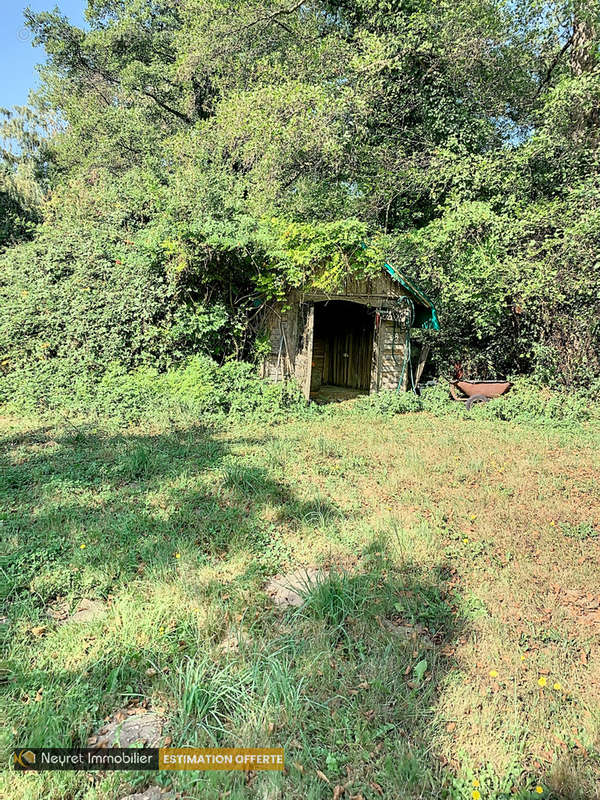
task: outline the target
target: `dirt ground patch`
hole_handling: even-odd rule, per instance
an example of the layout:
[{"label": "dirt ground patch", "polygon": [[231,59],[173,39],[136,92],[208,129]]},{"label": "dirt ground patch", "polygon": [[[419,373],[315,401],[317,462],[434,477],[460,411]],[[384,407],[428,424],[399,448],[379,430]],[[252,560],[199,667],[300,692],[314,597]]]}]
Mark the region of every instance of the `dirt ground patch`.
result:
[{"label": "dirt ground patch", "polygon": [[292,572],[276,576],[267,583],[265,590],[275,605],[281,607],[299,607],[303,604],[307,593],[325,577],[325,573],[314,567],[302,567]]},{"label": "dirt ground patch", "polygon": [[63,599],[55,602],[47,609],[48,616],[60,624],[64,624],[69,622],[78,623],[86,623],[95,621],[101,618],[105,615],[107,608],[107,604],[100,600],[83,598],[77,604],[71,613],[69,601]]},{"label": "dirt ground patch", "polygon": [[128,747],[139,745],[150,748],[159,746],[161,739],[163,721],[159,715],[142,707],[120,709],[113,714],[98,731],[97,733],[88,739],[88,747],[108,748],[113,747]]}]

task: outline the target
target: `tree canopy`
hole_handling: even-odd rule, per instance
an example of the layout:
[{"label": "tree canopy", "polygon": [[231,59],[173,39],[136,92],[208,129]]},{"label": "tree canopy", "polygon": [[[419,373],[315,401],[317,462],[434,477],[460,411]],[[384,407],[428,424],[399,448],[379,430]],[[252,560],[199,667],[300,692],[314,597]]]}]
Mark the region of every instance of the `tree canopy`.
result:
[{"label": "tree canopy", "polygon": [[88,0],[86,29],[74,27],[59,11],[26,12],[27,22],[47,56],[32,107],[7,114],[2,136],[20,146],[0,152],[0,295],[0,362],[5,373],[46,364],[101,373],[115,360],[129,368],[146,362],[165,367],[201,350],[222,359],[249,352],[249,322],[258,303],[322,272],[375,271],[386,259],[420,282],[439,305],[442,327],[434,348],[440,370],[456,362],[482,376],[531,371],[549,383],[583,384],[600,374],[600,136],[599,7],[590,1],[487,0]]}]

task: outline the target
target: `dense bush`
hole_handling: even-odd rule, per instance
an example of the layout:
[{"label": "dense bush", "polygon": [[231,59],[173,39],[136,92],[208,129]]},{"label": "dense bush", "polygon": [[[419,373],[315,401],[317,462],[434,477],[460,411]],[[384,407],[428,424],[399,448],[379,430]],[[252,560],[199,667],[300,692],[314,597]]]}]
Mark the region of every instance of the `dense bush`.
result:
[{"label": "dense bush", "polygon": [[595,420],[600,421],[600,381],[585,390],[553,390],[542,388],[528,379],[516,379],[514,388],[507,394],[484,404],[477,404],[468,412],[462,403],[452,401],[447,386],[442,384],[424,389],[420,396],[410,393],[397,393],[393,391],[386,391],[363,397],[348,405],[346,413],[385,416],[415,412],[425,412],[439,416],[469,416],[474,419],[479,418],[557,426],[581,423]]},{"label": "dense bush", "polygon": [[522,378],[509,393],[488,403],[474,406],[473,412],[476,416],[484,418],[539,423],[551,425],[567,425],[595,420],[600,421],[600,385],[599,381],[588,389],[572,390],[552,390],[540,387]]},{"label": "dense bush", "polygon": [[207,356],[197,356],[187,360],[184,364],[161,373],[156,368],[140,367],[129,372],[115,362],[99,379],[93,380],[88,373],[73,376],[68,361],[63,367],[55,362],[40,369],[23,369],[12,373],[0,380],[0,402],[6,410],[23,413],[62,412],[84,416],[95,415],[105,420],[134,422],[141,420],[210,420],[228,415],[243,416],[247,419],[275,419],[291,411],[305,413],[306,402],[294,383],[275,383],[259,379],[255,365],[242,362],[230,362],[221,367]]},{"label": "dense bush", "polygon": [[466,417],[559,426],[600,420],[600,380],[585,390],[552,390],[540,387],[528,379],[516,379],[514,388],[506,395],[484,404],[475,405],[468,413],[462,403],[452,401],[446,383],[425,388],[419,396],[410,392],[382,391],[342,404],[308,405],[295,382],[277,383],[261,379],[252,363],[233,361],[220,365],[208,356],[194,356],[178,366],[162,372],[153,367],[141,366],[127,372],[117,361],[96,379],[87,372],[74,373],[70,361],[53,361],[34,367],[27,365],[0,378],[0,405],[6,412],[27,413],[65,413],[86,417],[94,416],[119,423],[141,421],[207,421],[230,416],[254,420],[280,419],[285,416],[302,414],[310,417],[348,415],[377,418],[421,412],[441,417]]},{"label": "dense bush", "polygon": [[[600,262],[597,255],[600,244],[600,189],[597,176],[574,178],[578,188],[565,189],[564,197],[523,202],[522,192],[532,192],[533,187],[516,183],[517,155],[505,154],[502,167],[491,158],[483,158],[473,167],[481,171],[480,180],[492,184],[494,177],[507,181],[511,165],[515,172],[514,186],[484,202],[451,203],[436,220],[419,230],[397,237],[398,260],[411,263],[409,273],[422,275],[423,284],[437,296],[442,327],[432,352],[440,370],[448,372],[457,361],[471,377],[499,377],[512,373],[530,374],[551,387],[586,386],[600,374]],[[539,143],[531,142],[517,157],[534,171]]]},{"label": "dense bush", "polygon": [[[25,14],[35,42],[47,55],[36,111],[13,115],[0,130],[0,263],[0,371],[36,370],[44,382],[48,362],[59,372],[89,374],[96,383],[115,361],[129,372],[145,366],[167,371],[200,352],[220,362],[251,356],[254,314],[265,298],[282,298],[290,288],[315,281],[329,291],[350,275],[372,276],[386,259],[419,283],[438,305],[441,327],[432,356],[441,375],[458,362],[472,378],[530,373],[551,386],[586,386],[600,375],[600,138],[599,14],[597,1],[402,3],[368,0],[290,4],[257,0],[88,1],[85,28],[75,28],[57,11]],[[6,137],[16,142],[19,158],[1,147]]]}]

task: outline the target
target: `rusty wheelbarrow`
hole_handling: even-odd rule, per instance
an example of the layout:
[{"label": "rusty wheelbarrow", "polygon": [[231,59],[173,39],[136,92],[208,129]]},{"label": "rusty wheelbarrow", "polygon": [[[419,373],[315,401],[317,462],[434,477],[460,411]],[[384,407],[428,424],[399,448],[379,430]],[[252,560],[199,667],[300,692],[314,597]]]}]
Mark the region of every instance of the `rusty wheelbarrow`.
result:
[{"label": "rusty wheelbarrow", "polygon": [[[510,381],[481,381],[459,380],[449,380],[450,388],[450,393],[455,400],[465,402],[466,409],[469,410],[474,404],[487,402],[491,399],[498,397],[508,392],[513,385]],[[457,389],[463,393],[464,397],[458,394]]]}]

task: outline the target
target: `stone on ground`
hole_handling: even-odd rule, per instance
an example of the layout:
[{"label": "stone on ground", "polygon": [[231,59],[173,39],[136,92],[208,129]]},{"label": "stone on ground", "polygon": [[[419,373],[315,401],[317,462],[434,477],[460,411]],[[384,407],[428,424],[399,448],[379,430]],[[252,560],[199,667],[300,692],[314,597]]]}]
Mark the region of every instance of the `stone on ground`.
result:
[{"label": "stone on ground", "polygon": [[47,610],[47,615],[56,621],[60,624],[71,622],[81,623],[92,622],[102,617],[106,610],[106,605],[102,600],[84,598],[80,600],[73,613],[69,613],[70,608],[69,603],[66,599],[59,599],[51,606]]},{"label": "stone on ground", "polygon": [[98,600],[94,600],[82,599],[74,612],[70,617],[70,621],[75,622],[89,622],[97,620],[105,613],[106,607],[102,601]]},{"label": "stone on ground", "polygon": [[219,646],[219,650],[224,653],[231,653],[238,652],[242,648],[246,648],[250,645],[251,641],[250,637],[246,633],[241,630],[233,630],[235,631],[230,631],[220,644]]},{"label": "stone on ground", "polygon": [[303,567],[293,572],[283,575],[276,576],[270,580],[265,589],[266,593],[270,596],[274,604],[281,607],[299,607],[303,604],[306,594],[324,578],[324,572],[312,567]]},{"label": "stone on ground", "polygon": [[172,796],[165,794],[165,790],[155,786],[150,786],[142,792],[135,793],[122,798],[121,800],[168,800],[166,799]]},{"label": "stone on ground", "polygon": [[163,721],[156,713],[140,707],[121,709],[114,714],[95,735],[88,739],[88,747],[129,747],[133,745],[141,745],[147,747],[158,747],[161,739]]}]

